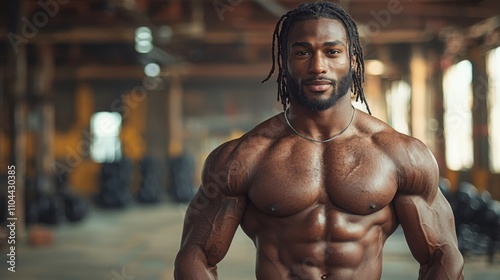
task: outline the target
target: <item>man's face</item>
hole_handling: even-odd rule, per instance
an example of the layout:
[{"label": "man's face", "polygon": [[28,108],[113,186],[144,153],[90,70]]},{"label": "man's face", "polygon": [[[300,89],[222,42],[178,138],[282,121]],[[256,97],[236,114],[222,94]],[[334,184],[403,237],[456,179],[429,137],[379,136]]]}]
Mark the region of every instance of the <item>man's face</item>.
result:
[{"label": "man's face", "polygon": [[339,20],[324,18],[313,19],[297,22],[291,28],[289,33],[287,71],[286,79],[291,98],[307,108],[317,111],[325,110],[331,107],[343,96],[349,91],[352,83],[352,74],[349,61],[348,42],[345,29]]}]

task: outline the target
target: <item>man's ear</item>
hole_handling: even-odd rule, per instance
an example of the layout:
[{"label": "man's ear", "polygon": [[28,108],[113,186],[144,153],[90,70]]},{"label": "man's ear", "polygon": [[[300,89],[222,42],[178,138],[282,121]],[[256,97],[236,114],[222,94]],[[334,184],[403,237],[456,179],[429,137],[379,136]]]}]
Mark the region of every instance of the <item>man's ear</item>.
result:
[{"label": "man's ear", "polygon": [[351,58],[350,62],[351,70],[353,71],[355,70],[357,65],[356,60],[357,62],[356,55],[352,55]]}]

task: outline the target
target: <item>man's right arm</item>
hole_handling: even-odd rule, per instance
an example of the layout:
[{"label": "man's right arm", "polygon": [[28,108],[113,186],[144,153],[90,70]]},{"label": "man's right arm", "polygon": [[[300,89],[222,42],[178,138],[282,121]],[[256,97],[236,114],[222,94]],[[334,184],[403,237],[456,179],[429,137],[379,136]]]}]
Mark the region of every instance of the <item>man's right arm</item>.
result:
[{"label": "man's right arm", "polygon": [[185,218],[180,250],[177,255],[175,262],[175,279],[180,280],[217,279],[217,264],[221,261],[228,251],[230,244],[239,225],[246,205],[246,196],[238,191],[238,186],[234,186],[230,179],[238,175],[231,173],[238,170],[238,164],[230,156],[232,149],[224,145],[211,152],[205,163],[202,178],[202,184],[188,207]]}]

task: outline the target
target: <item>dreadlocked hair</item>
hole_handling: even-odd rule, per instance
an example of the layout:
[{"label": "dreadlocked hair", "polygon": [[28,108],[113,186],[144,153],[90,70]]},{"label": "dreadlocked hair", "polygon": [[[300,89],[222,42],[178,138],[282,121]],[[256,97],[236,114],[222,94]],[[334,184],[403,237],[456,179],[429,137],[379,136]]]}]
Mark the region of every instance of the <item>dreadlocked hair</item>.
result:
[{"label": "dreadlocked hair", "polygon": [[[285,111],[290,98],[286,80],[286,75],[283,65],[287,62],[288,56],[288,37],[290,29],[294,23],[310,19],[326,18],[339,20],[345,28],[347,33],[349,47],[349,54],[350,62],[355,61],[352,73],[353,82],[350,90],[356,95],[356,101],[361,100],[361,103],[365,103],[367,110],[371,115],[371,112],[367,103],[362,86],[364,79],[364,64],[363,55],[356,23],[341,7],[334,3],[330,2],[317,2],[315,3],[305,3],[281,16],[277,23],[273,33],[272,48],[272,66],[268,76],[261,82],[265,82],[270,79],[274,72],[276,67],[278,67],[278,76],[276,81],[278,84],[278,93],[277,100],[281,102]],[[275,49],[277,46],[277,54]]]}]

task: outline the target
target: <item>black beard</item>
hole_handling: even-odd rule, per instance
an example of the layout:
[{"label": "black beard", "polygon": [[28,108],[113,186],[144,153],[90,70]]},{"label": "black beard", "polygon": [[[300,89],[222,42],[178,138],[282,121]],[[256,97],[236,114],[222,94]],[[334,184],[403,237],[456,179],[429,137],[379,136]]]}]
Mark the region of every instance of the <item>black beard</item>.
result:
[{"label": "black beard", "polygon": [[286,80],[290,98],[295,100],[304,107],[314,111],[322,111],[332,107],[342,97],[347,94],[352,85],[353,80],[352,75],[351,69],[347,74],[341,77],[339,81],[331,79],[323,79],[331,82],[334,90],[333,94],[326,100],[321,100],[308,98],[303,92],[302,88],[297,79],[295,79],[287,75]]}]

